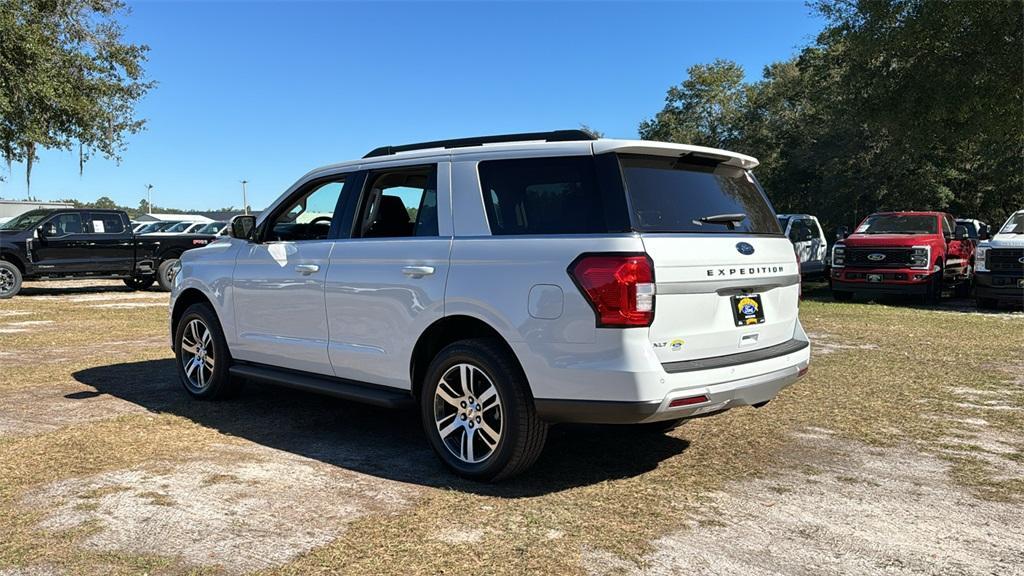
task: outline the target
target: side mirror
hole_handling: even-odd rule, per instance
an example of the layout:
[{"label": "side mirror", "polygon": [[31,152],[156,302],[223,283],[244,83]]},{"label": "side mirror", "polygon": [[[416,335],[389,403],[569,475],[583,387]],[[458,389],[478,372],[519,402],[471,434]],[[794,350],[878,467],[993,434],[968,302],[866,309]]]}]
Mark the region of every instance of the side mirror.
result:
[{"label": "side mirror", "polygon": [[954,231],[954,239],[959,240],[964,240],[969,239],[969,235],[968,231],[966,227],[962,225],[956,225]]},{"label": "side mirror", "polygon": [[841,226],[836,229],[836,239],[839,240],[845,239],[849,234],[849,228],[846,226]]},{"label": "side mirror", "polygon": [[43,225],[38,228],[38,234],[39,238],[43,238],[55,236],[57,235],[57,228],[55,223],[51,222]]},{"label": "side mirror", "polygon": [[980,240],[989,240],[991,236],[990,229],[987,224],[980,225],[978,234]]},{"label": "side mirror", "polygon": [[229,235],[234,238],[247,240],[251,240],[255,229],[256,219],[254,215],[239,215],[232,218],[229,224]]}]

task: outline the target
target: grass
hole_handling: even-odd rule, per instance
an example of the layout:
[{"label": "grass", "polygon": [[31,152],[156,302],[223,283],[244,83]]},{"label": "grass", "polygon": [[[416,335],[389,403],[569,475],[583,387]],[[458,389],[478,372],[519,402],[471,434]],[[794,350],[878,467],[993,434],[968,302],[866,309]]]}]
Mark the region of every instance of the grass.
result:
[{"label": "grass", "polygon": [[[840,303],[811,299],[802,302],[801,318],[807,331],[821,340],[845,345],[813,358],[810,374],[763,409],[738,409],[717,417],[692,421],[666,436],[651,436],[616,427],[557,427],[538,466],[524,477],[491,488],[472,485],[449,478],[395,474],[401,481],[423,486],[412,505],[399,511],[368,515],[350,525],[341,537],[267,573],[272,574],[476,574],[483,565],[493,574],[579,574],[581,550],[591,547],[638,561],[654,538],[684,526],[690,511],[733,482],[775,474],[793,448],[792,433],[811,427],[825,429],[871,449],[910,445],[949,460],[951,478],[979,498],[1013,502],[1024,500],[1023,480],[1000,472],[1000,458],[1014,465],[1022,460],[1024,420],[1024,319],[1019,315],[980,315],[899,305]],[[236,403],[218,406],[175,403],[153,413],[112,415],[33,434],[0,436],[0,568],[46,563],[76,573],[217,573],[217,568],[197,569],[172,558],[94,551],[79,545],[88,529],[55,533],[37,527],[45,510],[26,510],[21,501],[31,490],[55,481],[136,466],[169,466],[205,455],[213,444],[259,442],[301,453],[305,445],[290,438],[330,433],[337,417],[354,422],[351,429],[373,428],[377,413],[287,393],[271,397],[258,389]],[[78,374],[98,367],[167,359],[165,308],[96,309],[85,303],[22,297],[0,304],[0,323],[28,320],[53,320],[28,332],[0,334],[0,391],[36,390],[61,385],[86,389]],[[991,431],[1016,443],[1016,451],[995,455],[973,445],[960,420],[984,420]],[[412,423],[404,430],[379,439],[391,451],[407,448],[414,456],[426,449]],[[966,396],[958,387],[991,394],[1005,408],[996,410]],[[131,381],[111,388],[112,394],[146,403],[144,392],[132,397]],[[454,527],[475,529],[465,541],[444,536]],[[175,505],[155,492],[153,509]],[[816,469],[814,461],[791,464],[810,474]],[[207,485],[231,480],[219,476],[205,479]],[[63,361],[65,350],[86,350]],[[30,313],[4,317],[5,309]],[[125,380],[147,376],[126,371]],[[960,436],[968,446],[949,443]],[[370,466],[371,475],[389,475]]]}]

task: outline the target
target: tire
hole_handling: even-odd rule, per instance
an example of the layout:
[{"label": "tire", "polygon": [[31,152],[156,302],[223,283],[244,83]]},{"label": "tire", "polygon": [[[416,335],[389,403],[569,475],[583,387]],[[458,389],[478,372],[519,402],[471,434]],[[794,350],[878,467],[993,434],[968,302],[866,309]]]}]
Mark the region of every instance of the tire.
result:
[{"label": "tire", "polygon": [[994,309],[998,307],[998,303],[996,299],[991,298],[987,298],[977,297],[976,300],[976,307],[979,309],[986,309],[984,310]]},{"label": "tire", "polygon": [[197,303],[187,308],[180,319],[175,333],[174,348],[177,371],[182,384],[190,395],[197,399],[210,400],[226,398],[237,390],[237,382],[230,377],[229,370],[232,360],[221,328],[215,313],[207,304]]},{"label": "tire", "polygon": [[173,288],[175,275],[180,269],[180,262],[178,258],[172,258],[164,261],[159,265],[156,279],[161,289],[170,292]]},{"label": "tire", "polygon": [[9,261],[4,260],[0,260],[0,299],[6,299],[11,298],[20,292],[23,278],[19,268]]},{"label": "tire", "polygon": [[126,286],[134,290],[145,290],[151,287],[155,281],[155,279],[151,277],[133,277],[129,278],[125,278],[123,281]]},{"label": "tire", "polygon": [[853,297],[853,293],[848,291],[833,290],[832,293],[833,298],[835,301],[844,302],[852,301]]},{"label": "tire", "polygon": [[[456,342],[442,349],[430,364],[420,394],[421,417],[426,435],[441,461],[459,475],[476,481],[494,481],[510,477],[525,471],[534,463],[542,451],[547,436],[547,424],[537,417],[527,381],[514,356],[495,339],[474,339]],[[468,390],[462,385],[467,379],[470,383]]]},{"label": "tire", "polygon": [[940,264],[938,271],[934,273],[928,284],[925,296],[925,303],[931,305],[936,305],[941,302],[942,294],[944,271]]}]

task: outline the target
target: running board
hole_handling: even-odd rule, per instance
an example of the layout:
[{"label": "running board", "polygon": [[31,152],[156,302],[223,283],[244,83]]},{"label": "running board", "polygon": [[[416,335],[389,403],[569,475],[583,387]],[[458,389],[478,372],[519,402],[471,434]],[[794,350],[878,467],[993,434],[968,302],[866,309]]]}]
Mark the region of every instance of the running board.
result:
[{"label": "running board", "polygon": [[233,364],[229,370],[231,376],[239,377],[304,391],[391,409],[405,408],[413,406],[413,399],[407,391],[396,389],[387,389],[369,384],[365,384],[343,379],[246,364]]}]

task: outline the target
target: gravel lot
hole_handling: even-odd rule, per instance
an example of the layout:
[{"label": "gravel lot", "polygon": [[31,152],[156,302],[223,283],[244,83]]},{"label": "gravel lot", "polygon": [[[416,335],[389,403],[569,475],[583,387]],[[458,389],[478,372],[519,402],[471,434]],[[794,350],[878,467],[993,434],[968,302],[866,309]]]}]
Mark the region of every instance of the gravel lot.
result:
[{"label": "gravel lot", "polygon": [[496,486],[470,484],[450,476],[433,457],[412,413],[390,412],[285,390],[249,385],[237,399],[221,403],[191,402],[176,382],[166,334],[166,293],[128,291],[118,282],[29,283],[21,296],[0,303],[0,576],[51,574],[526,574],[1024,574],[1024,313],[977,313],[968,301],[951,301],[934,310],[902,302],[835,304],[809,290],[801,315],[815,342],[811,374],[768,406],[690,422],[668,435],[651,435],[623,427],[569,426],[555,428],[539,465],[524,477]]}]

